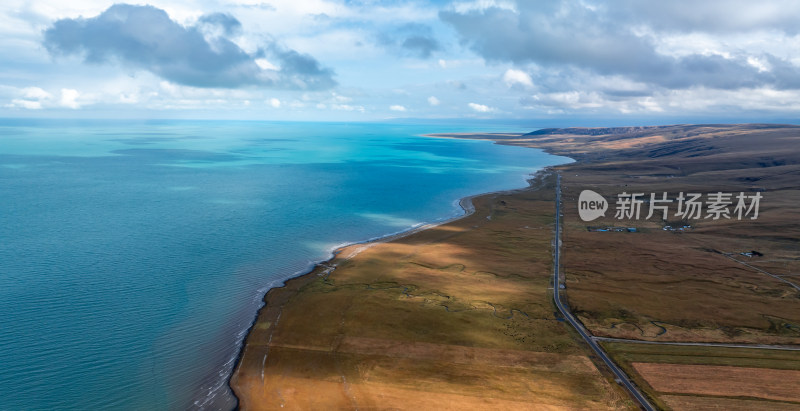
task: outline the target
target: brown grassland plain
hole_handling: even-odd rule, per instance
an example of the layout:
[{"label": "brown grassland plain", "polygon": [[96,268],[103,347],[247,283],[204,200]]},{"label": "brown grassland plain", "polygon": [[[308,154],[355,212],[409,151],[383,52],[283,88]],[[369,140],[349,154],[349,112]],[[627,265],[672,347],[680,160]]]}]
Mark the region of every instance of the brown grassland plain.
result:
[{"label": "brown grassland plain", "polygon": [[557,320],[551,300],[552,250],[554,215],[554,177],[541,175],[530,189],[481,196],[473,199],[475,212],[467,217],[388,242],[346,247],[334,259],[307,275],[288,281],[286,287],[271,290],[249,335],[231,383],[243,409],[490,409],[625,409],[633,406],[623,391],[599,371],[566,324]]},{"label": "brown grassland plain", "polygon": [[[557,168],[562,172],[564,221],[562,263],[566,281],[566,300],[573,311],[595,336],[656,341],[800,345],[800,291],[785,281],[800,284],[800,126],[746,124],[742,125],[681,125],[677,126],[541,130],[524,136],[474,135],[470,138],[494,139],[504,144],[538,147],[579,161]],[[762,383],[781,385],[773,389],[796,391],[797,384],[790,378],[766,378],[774,370],[798,370],[800,351],[786,351],[614,343],[603,345],[659,407],[681,409],[799,409],[800,399],[796,396],[772,397]],[[614,215],[616,195],[622,193],[668,193],[673,200],[679,192],[712,193],[718,192],[762,194],[758,219],[683,220],[675,217],[676,205],[672,204],[667,222],[655,217],[646,220],[647,203],[639,220],[617,220]],[[583,189],[597,191],[610,202],[606,217],[587,223],[579,219],[577,198]],[[710,366],[699,374],[708,379],[703,392],[690,387],[694,384],[664,385],[665,378],[678,381],[683,374],[700,372],[692,366]],[[589,232],[588,226],[636,227],[637,232]],[[691,225],[691,230],[663,231],[665,225],[676,227]],[[730,390],[732,380],[740,387],[763,387],[755,390]],[[755,250],[764,255],[744,256],[739,253]]]}]

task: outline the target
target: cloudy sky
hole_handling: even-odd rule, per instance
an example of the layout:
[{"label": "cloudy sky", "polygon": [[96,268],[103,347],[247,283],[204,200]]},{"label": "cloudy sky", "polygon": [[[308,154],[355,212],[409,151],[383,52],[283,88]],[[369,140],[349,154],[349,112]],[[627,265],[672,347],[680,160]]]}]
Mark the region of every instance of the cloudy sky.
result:
[{"label": "cloudy sky", "polygon": [[609,118],[632,123],[642,119],[672,121],[703,119],[725,120],[796,119],[800,106],[800,3],[793,0],[682,0],[660,1],[628,0],[520,0],[434,1],[350,0],[152,0],[145,4],[95,0],[2,0],[0,16],[0,117],[94,117],[231,118],[277,120],[377,120],[395,118],[434,119],[522,119]]}]

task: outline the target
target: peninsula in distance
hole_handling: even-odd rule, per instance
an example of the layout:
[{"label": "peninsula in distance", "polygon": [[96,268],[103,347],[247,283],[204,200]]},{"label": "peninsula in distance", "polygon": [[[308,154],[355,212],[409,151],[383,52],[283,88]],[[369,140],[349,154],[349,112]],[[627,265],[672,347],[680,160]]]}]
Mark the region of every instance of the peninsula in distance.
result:
[{"label": "peninsula in distance", "polygon": [[0,260],[0,410],[764,410],[800,410],[800,48],[800,5],[778,0],[641,1],[405,0],[176,0],[67,2],[9,0],[0,5]]}]

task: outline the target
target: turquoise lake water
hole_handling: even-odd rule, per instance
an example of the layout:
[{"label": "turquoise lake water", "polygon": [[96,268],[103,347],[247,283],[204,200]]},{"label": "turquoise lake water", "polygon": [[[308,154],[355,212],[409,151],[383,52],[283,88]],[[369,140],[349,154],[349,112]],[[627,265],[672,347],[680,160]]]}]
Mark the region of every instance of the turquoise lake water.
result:
[{"label": "turquoise lake water", "polygon": [[457,199],[478,193],[524,187],[526,176],[542,167],[570,161],[537,150],[496,145],[489,142],[419,137],[426,132],[510,131],[452,125],[424,125],[178,121],[0,120],[0,409],[230,409],[236,403],[226,384],[242,340],[268,288],[330,256],[332,249],[344,243],[362,241],[461,214]]}]

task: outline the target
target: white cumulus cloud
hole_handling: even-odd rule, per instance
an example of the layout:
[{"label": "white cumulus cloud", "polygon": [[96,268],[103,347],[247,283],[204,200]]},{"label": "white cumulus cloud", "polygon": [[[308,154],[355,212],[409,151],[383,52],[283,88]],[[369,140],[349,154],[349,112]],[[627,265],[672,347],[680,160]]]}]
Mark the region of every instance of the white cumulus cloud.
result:
[{"label": "white cumulus cloud", "polygon": [[6,107],[11,108],[21,108],[33,110],[37,110],[42,108],[41,102],[37,101],[28,100],[20,99],[13,99],[10,104],[7,104]]},{"label": "white cumulus cloud", "polygon": [[407,111],[406,107],[405,107],[401,105],[391,105],[390,108],[390,110],[394,111],[403,112]]},{"label": "white cumulus cloud", "polygon": [[37,87],[27,87],[17,91],[17,95],[20,97],[12,99],[10,103],[5,105],[5,107],[12,108],[20,108],[32,110],[43,109],[43,103],[46,103],[52,100],[52,95],[41,88]]},{"label": "white cumulus cloud", "polygon": [[530,76],[526,73],[520,70],[514,69],[508,69],[503,76],[503,81],[510,87],[518,84],[527,87],[533,87],[533,82]]},{"label": "white cumulus cloud", "polygon": [[22,90],[22,95],[27,99],[44,100],[51,99],[52,95],[46,91],[38,87],[27,87]]},{"label": "white cumulus cloud", "polygon": [[[329,107],[334,110],[347,111],[352,111],[364,113],[366,111],[364,107],[359,105],[341,104],[333,104]],[[322,108],[326,107],[323,103]]]},{"label": "white cumulus cloud", "polygon": [[433,106],[437,106],[441,103],[439,99],[438,98],[434,96],[430,96],[427,100],[430,105]]},{"label": "white cumulus cloud", "polygon": [[280,69],[278,67],[266,59],[264,58],[259,58],[254,60],[257,66],[263,70],[272,70],[276,71]]},{"label": "white cumulus cloud", "polygon": [[80,108],[81,104],[76,101],[80,97],[80,93],[76,90],[63,88],[65,89],[61,89],[61,95],[60,104],[65,107],[76,109]]},{"label": "white cumulus cloud", "polygon": [[269,101],[269,104],[274,108],[280,108],[281,106],[281,102],[279,99],[275,98],[271,98]]},{"label": "white cumulus cloud", "polygon": [[470,102],[468,105],[471,109],[477,112],[484,113],[486,113],[495,111],[495,109],[486,105]]}]

